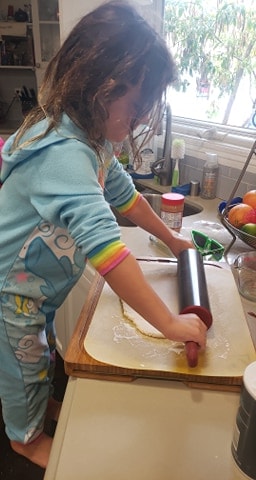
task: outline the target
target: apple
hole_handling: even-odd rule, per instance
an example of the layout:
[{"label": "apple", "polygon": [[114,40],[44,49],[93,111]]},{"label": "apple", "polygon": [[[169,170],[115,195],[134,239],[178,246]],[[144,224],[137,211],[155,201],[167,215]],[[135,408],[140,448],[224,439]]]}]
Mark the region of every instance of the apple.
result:
[{"label": "apple", "polygon": [[252,207],[244,203],[239,203],[241,204],[237,204],[230,209],[228,213],[228,220],[231,224],[237,228],[241,228],[244,225],[249,223],[256,224],[256,210]]},{"label": "apple", "polygon": [[253,236],[256,236],[256,223],[248,223],[244,225],[241,228],[242,231]]}]

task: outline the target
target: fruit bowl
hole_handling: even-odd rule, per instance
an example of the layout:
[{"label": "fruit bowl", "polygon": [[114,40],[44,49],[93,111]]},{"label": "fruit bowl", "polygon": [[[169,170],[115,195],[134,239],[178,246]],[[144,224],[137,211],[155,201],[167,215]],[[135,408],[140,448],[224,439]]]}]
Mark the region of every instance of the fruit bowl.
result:
[{"label": "fruit bowl", "polygon": [[221,213],[221,219],[222,223],[224,226],[233,236],[238,238],[251,247],[255,249],[256,249],[256,236],[252,235],[249,234],[233,226],[228,220],[228,210],[234,206],[232,205],[229,206],[228,209],[224,209]]}]

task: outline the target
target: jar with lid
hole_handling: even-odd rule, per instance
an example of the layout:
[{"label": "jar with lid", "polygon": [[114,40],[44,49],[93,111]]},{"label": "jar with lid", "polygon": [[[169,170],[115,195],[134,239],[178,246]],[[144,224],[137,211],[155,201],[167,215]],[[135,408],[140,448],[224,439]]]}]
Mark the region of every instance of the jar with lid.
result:
[{"label": "jar with lid", "polygon": [[184,206],[184,195],[177,193],[167,193],[162,195],[161,200],[161,218],[166,225],[173,230],[179,232],[182,226],[182,221]]},{"label": "jar with lid", "polygon": [[255,380],[256,376],[256,362],[254,361],[246,367],[243,376],[243,384],[240,396],[240,401],[233,434],[232,446],[231,448],[234,460],[242,472],[246,474],[246,478],[256,480],[255,443],[256,445],[256,384]]}]

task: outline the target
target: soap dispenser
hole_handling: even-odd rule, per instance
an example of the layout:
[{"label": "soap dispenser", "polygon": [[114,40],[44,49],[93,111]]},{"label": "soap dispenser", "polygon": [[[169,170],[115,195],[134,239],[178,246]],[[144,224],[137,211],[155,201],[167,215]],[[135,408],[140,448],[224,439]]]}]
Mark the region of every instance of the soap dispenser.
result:
[{"label": "soap dispenser", "polygon": [[205,199],[212,199],[216,197],[216,193],[218,176],[219,167],[217,154],[213,153],[206,153],[206,161],[203,170],[201,190],[201,197]]}]

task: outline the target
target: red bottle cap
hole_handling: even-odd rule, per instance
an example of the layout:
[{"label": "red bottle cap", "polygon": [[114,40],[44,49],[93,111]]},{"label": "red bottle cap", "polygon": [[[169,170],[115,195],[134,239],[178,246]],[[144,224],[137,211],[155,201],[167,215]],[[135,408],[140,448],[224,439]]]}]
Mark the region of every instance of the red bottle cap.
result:
[{"label": "red bottle cap", "polygon": [[181,205],[184,201],[184,197],[182,194],[176,193],[166,193],[162,195],[162,203],[168,205]]}]

